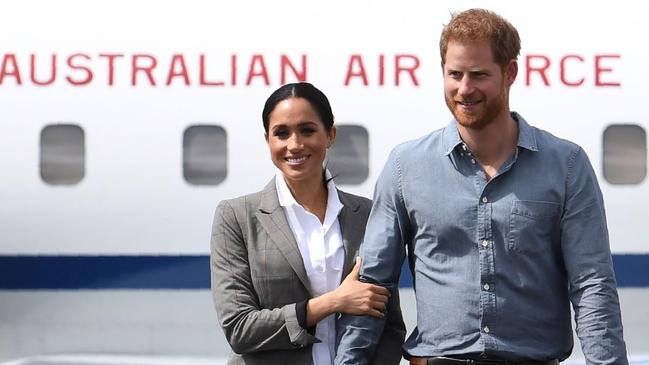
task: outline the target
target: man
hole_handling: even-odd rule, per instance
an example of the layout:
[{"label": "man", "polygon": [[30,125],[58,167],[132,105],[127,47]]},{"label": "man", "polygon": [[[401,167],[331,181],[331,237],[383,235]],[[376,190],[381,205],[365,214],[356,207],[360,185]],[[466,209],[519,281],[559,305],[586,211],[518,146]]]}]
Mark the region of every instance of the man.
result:
[{"label": "man", "polygon": [[[488,10],[472,9],[453,16],[441,35],[440,46],[446,103],[455,118],[447,127],[416,140],[399,145],[393,150],[377,183],[373,206],[364,240],[362,279],[396,290],[406,247],[415,285],[417,304],[417,326],[404,345],[405,356],[414,364],[457,365],[510,365],[521,364],[552,365],[568,357],[573,347],[569,302],[574,306],[578,335],[588,364],[627,364],[616,285],[611,260],[603,201],[594,172],[585,153],[579,146],[531,126],[518,114],[509,110],[509,91],[517,75],[520,41],[517,31],[509,22]],[[338,323],[342,331],[336,364],[365,364],[379,339],[383,322],[369,317],[343,316]]]}]

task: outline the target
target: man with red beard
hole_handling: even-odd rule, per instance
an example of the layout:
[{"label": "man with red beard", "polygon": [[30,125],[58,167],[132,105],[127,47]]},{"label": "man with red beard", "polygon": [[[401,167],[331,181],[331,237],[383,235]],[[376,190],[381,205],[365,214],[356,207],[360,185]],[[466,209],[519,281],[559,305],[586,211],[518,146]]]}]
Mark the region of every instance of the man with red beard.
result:
[{"label": "man with red beard", "polygon": [[[516,29],[502,17],[483,9],[472,9],[454,15],[442,32],[440,46],[446,103],[455,118],[447,127],[398,146],[392,151],[376,185],[373,204],[362,248],[361,279],[396,290],[401,266],[407,254],[416,292],[417,308],[417,326],[404,344],[404,354],[411,364],[456,365],[555,365],[569,356],[573,348],[570,302],[574,309],[578,335],[587,364],[627,364],[618,297],[610,252],[603,200],[595,174],[585,153],[579,146],[531,126],[518,114],[509,110],[509,91],[517,75],[520,40]],[[335,364],[365,364],[372,356],[386,320],[362,316],[342,316],[338,322],[340,342]]]}]

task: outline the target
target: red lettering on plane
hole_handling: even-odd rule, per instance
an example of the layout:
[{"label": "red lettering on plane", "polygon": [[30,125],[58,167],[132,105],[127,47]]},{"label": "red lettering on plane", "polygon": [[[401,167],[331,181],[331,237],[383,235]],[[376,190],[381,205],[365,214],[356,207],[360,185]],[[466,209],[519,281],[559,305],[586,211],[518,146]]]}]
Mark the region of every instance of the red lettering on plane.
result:
[{"label": "red lettering on plane", "polygon": [[380,86],[384,86],[385,82],[385,57],[382,53],[380,56],[379,54],[379,79],[378,83]]},{"label": "red lettering on plane", "polygon": [[[416,72],[420,65],[420,61],[417,56],[410,54],[398,54],[394,56],[394,86],[401,86],[402,82],[401,78],[402,74],[408,75],[413,86],[419,86],[419,81],[417,77]],[[364,59],[362,55],[358,54],[352,54],[349,59],[345,77],[344,85],[348,87],[351,82],[352,78],[359,78],[363,86],[369,86],[370,82],[368,76]],[[378,55],[378,78],[376,82],[380,86],[385,86],[386,62],[386,58],[384,54]]]},{"label": "red lettering on plane", "polygon": [[[179,52],[166,57],[143,53],[130,54],[118,53],[100,53],[93,55],[85,53],[62,55],[56,53],[41,55],[33,53],[22,56],[14,53],[0,54],[0,86],[11,83],[23,87],[22,75],[29,74],[27,81],[30,85],[46,87],[62,82],[72,86],[83,86],[104,81],[109,88],[120,82],[133,87],[182,86],[216,87],[261,85],[270,86],[272,82],[282,84],[294,81],[308,81],[308,55],[302,54],[295,57],[280,53],[275,59],[259,53],[244,57],[235,53],[213,59],[202,53],[190,56]],[[616,69],[622,56],[614,53],[607,53],[587,55],[570,53],[558,56],[542,54],[527,54],[522,57],[521,80],[526,87],[621,87],[622,81],[616,77]],[[378,54],[374,59],[359,53],[350,55],[346,60],[347,65],[343,79],[344,86],[389,86],[402,87],[409,85],[416,87],[420,85],[418,71],[422,63],[418,55],[405,53],[392,55]],[[326,69],[319,72],[327,73]]]},{"label": "red lettering on plane", "polygon": [[350,84],[352,77],[360,77],[364,86],[368,86],[368,81],[362,56],[358,54],[355,54],[350,57],[346,74],[345,79],[344,85],[347,86]]},{"label": "red lettering on plane", "polygon": [[[400,76],[401,72],[405,72],[409,74],[412,82],[415,86],[419,85],[415,72],[420,64],[419,60],[416,56],[408,54],[401,55],[395,55],[395,85],[398,86],[400,85]],[[402,65],[402,60],[406,60],[409,64],[408,66]]]},{"label": "red lettering on plane", "polygon": [[16,58],[14,54],[5,54],[0,68],[0,84],[2,84],[6,76],[14,76],[17,86],[22,84],[19,70]]},{"label": "red lettering on plane", "polygon": [[237,56],[236,54],[232,54],[231,57],[231,83],[234,87],[236,85],[237,79]]},{"label": "red lettering on plane", "polygon": [[610,73],[614,70],[609,67],[604,67],[602,64],[603,61],[609,59],[618,59],[622,56],[615,54],[606,54],[602,55],[595,55],[595,85],[603,87],[620,87],[622,82],[616,81],[602,81],[602,73]]},{"label": "red lettering on plane", "polygon": [[280,83],[283,84],[287,83],[287,76],[286,78],[287,70],[290,68],[297,80],[297,81],[301,82],[306,81],[307,71],[307,66],[306,61],[307,63],[306,55],[302,55],[301,60],[301,67],[299,71],[286,55],[281,55],[280,61],[281,67],[281,74]]},{"label": "red lettering on plane", "polygon": [[[157,65],[157,61],[155,57],[151,55],[145,54],[135,54],[132,56],[131,69],[131,85],[136,87],[137,81],[137,74],[140,72],[144,72],[147,77],[151,86],[157,86],[153,75],[153,71]],[[146,65],[142,65],[139,61],[143,59],[148,60]]]},{"label": "red lettering on plane", "polygon": [[124,54],[104,54],[100,53],[98,56],[101,58],[106,58],[108,62],[108,84],[109,86],[113,86],[114,82],[114,67],[115,59],[119,58],[124,57]]},{"label": "red lettering on plane", "polygon": [[[605,74],[612,74],[614,70],[609,61],[620,59],[622,57],[617,54],[597,54],[590,57],[574,54],[569,54],[561,56],[558,61],[553,63],[549,55],[529,54],[525,56],[525,86],[533,86],[534,80],[540,80],[544,86],[550,87],[557,83],[564,86],[571,87],[581,87],[585,85],[588,80],[589,68],[594,69],[594,76],[591,85],[595,87],[621,87],[621,81],[603,80]],[[553,75],[558,75],[558,80],[551,79]]]},{"label": "red lettering on plane", "polygon": [[573,87],[580,86],[584,83],[585,79],[584,76],[578,80],[574,81],[569,81],[566,76],[567,72],[566,73],[567,68],[566,63],[567,60],[574,60],[578,61],[583,64],[584,58],[578,55],[567,55],[562,57],[560,63],[560,76],[561,82],[565,85]]},{"label": "red lettering on plane", "polygon": [[93,79],[93,74],[90,68],[87,66],[75,63],[75,60],[81,58],[81,59],[90,60],[90,56],[86,54],[79,53],[70,55],[67,59],[67,64],[69,68],[76,71],[80,71],[85,74],[85,79],[75,79],[70,76],[66,76],[66,80],[71,84],[75,86],[84,86],[89,84]]},{"label": "red lettering on plane", "polygon": [[174,54],[172,58],[166,83],[167,86],[171,85],[173,78],[181,77],[185,84],[186,85],[190,85],[190,81],[188,72],[183,55],[179,54]]},{"label": "red lettering on plane", "polygon": [[50,75],[48,79],[44,81],[36,80],[36,58],[33,53],[30,57],[30,78],[33,84],[40,86],[46,86],[51,84],[55,81],[56,77],[57,70],[56,63],[57,57],[54,53],[51,58],[50,70]]},{"label": "red lettering on plane", "polygon": [[541,55],[527,55],[525,58],[526,80],[526,85],[529,86],[531,85],[531,77],[532,73],[537,73],[541,76],[544,83],[547,87],[550,84],[546,75],[546,72],[550,65],[550,60],[547,56]]},{"label": "red lettering on plane", "polygon": [[246,84],[250,85],[254,77],[262,77],[265,85],[268,86],[270,83],[268,74],[263,55],[257,54],[252,57],[248,73]]},{"label": "red lettering on plane", "polygon": [[199,85],[204,86],[224,86],[225,84],[224,82],[220,80],[218,81],[214,80],[214,81],[207,80],[206,75],[206,57],[203,53],[199,57]]}]

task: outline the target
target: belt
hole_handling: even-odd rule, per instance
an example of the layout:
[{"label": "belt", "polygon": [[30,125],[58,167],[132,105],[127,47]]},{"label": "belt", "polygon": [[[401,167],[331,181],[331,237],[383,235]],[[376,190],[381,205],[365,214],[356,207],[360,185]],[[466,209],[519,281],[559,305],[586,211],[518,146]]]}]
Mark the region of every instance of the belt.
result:
[{"label": "belt", "polygon": [[495,359],[483,359],[479,360],[467,359],[462,359],[447,357],[418,357],[412,356],[410,359],[410,365],[558,365],[559,361],[555,359],[542,361],[532,360],[527,360],[515,361]]}]

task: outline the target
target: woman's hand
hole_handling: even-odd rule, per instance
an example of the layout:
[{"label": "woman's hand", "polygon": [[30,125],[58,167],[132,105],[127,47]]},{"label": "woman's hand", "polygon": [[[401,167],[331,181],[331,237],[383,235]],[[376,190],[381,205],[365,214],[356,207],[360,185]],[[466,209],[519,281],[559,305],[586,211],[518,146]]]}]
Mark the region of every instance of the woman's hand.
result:
[{"label": "woman's hand", "polygon": [[359,281],[359,273],[361,266],[361,259],[357,258],[354,266],[352,270],[337,289],[332,292],[334,312],[356,315],[369,315],[377,318],[382,317],[388,301],[390,294],[389,290],[381,286],[362,282]]},{"label": "woman's hand", "polygon": [[332,291],[318,297],[309,300],[307,304],[307,325],[312,326],[322,319],[333,313],[342,313],[356,315],[368,315],[379,318],[383,316],[390,294],[389,290],[381,286],[365,283],[359,281],[359,273],[361,265],[361,261],[358,257],[352,270],[343,281],[339,287]]}]

